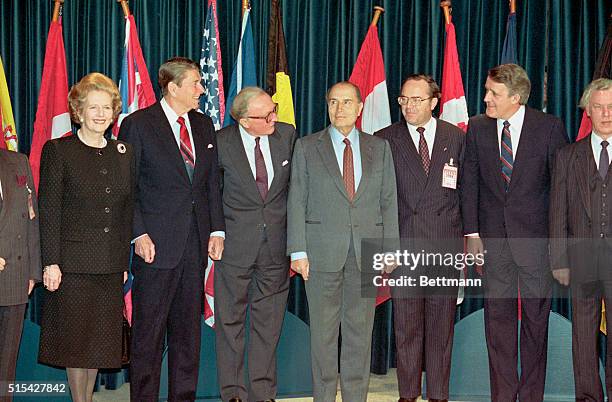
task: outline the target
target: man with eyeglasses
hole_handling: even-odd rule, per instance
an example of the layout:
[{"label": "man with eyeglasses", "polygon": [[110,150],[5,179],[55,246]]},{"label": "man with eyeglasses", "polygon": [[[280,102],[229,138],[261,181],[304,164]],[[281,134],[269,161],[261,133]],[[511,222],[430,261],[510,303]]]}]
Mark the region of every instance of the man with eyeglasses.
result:
[{"label": "man with eyeglasses", "polygon": [[[398,102],[404,119],[374,134],[389,141],[395,167],[397,185],[400,235],[403,241],[402,248],[415,248],[417,243],[419,252],[424,241],[432,240],[445,246],[443,252],[462,253],[463,237],[458,189],[460,185],[465,141],[465,134],[453,124],[431,117],[440,97],[440,88],[430,75],[414,74],[404,80]],[[408,292],[398,288],[392,288],[397,359],[397,372],[400,402],[415,402],[421,393],[421,374],[424,366],[426,372],[428,401],[447,401],[448,395],[457,289],[453,287],[437,289],[433,293],[419,288]],[[458,278],[458,270],[427,266],[412,270],[402,268],[395,272],[417,278],[421,275]],[[453,178],[445,182],[445,173],[450,174]],[[425,248],[437,245],[429,243]]]},{"label": "man with eyeglasses", "polygon": [[359,88],[349,82],[340,82],[331,87],[326,98],[331,125],[319,132],[304,137],[297,141],[294,154],[288,205],[288,249],[292,268],[303,276],[307,293],[310,319],[313,394],[315,402],[336,401],[338,369],[338,339],[341,326],[342,333],[340,370],[342,401],[366,402],[368,389],[375,299],[361,296],[361,271],[368,269],[361,265],[362,238],[393,241],[398,239],[396,186],[391,151],[387,142],[359,131],[354,125],[363,108]]},{"label": "man with eyeglasses", "polygon": [[[215,320],[218,379],[222,401],[273,401],[276,396],[276,348],[279,340],[289,288],[289,263],[286,253],[286,226],[287,196],[293,148],[297,134],[293,126],[278,121],[277,106],[265,91],[256,87],[245,87],[236,97],[231,107],[231,116],[238,123],[220,130],[217,136],[218,160],[221,174],[223,207],[225,218],[225,248],[222,258],[216,265],[214,281],[215,295]],[[245,384],[244,366],[245,342],[247,331],[249,336],[248,355],[248,384]],[[246,328],[246,310],[250,311],[250,326]]]}]

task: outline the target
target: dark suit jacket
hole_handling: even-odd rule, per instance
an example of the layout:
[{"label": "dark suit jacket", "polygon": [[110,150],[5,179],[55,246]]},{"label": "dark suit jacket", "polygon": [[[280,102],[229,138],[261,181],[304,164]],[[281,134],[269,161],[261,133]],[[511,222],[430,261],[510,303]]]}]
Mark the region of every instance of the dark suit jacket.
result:
[{"label": "dark suit jacket", "polygon": [[[3,206],[0,212],[0,256],[7,261],[4,270],[0,272],[0,306],[7,306],[27,303],[28,298],[28,280],[41,281],[42,271],[40,257],[38,209],[34,183],[27,157],[19,153],[0,149],[0,180],[3,196]],[[32,191],[33,207],[36,215],[35,219],[29,219],[28,198],[28,186]]]},{"label": "dark suit jacket", "polygon": [[220,130],[217,137],[219,165],[221,174],[223,202],[226,230],[225,246],[222,261],[236,266],[247,267],[254,263],[262,240],[266,238],[274,261],[279,265],[288,261],[286,254],[286,218],[288,186],[290,176],[292,151],[296,138],[296,132],[292,125],[276,122],[274,133],[268,137],[274,173],[274,177],[265,201],[262,201],[245,152],[238,125],[233,125]]},{"label": "dark suit jacket", "polygon": [[403,120],[375,133],[376,136],[386,139],[390,145],[394,161],[397,186],[400,237],[405,238],[446,239],[463,237],[459,193],[460,181],[456,190],[442,187],[442,172],[445,164],[453,158],[453,164],[459,168],[459,179],[462,175],[461,172],[464,154],[465,134],[455,126],[444,121],[438,119],[431,159],[430,171],[429,176],[425,174],[419,154],[411,138],[405,121]]},{"label": "dark suit jacket", "polygon": [[108,145],[103,149],[88,147],[76,135],[49,141],[44,145],[41,158],[39,195],[42,260],[44,266],[58,264],[62,272],[97,274],[117,273],[128,270],[131,236],[131,225],[134,195],[134,161],[132,149],[129,145],[119,141],[108,141]]},{"label": "dark suit jacket", "polygon": [[589,274],[596,274],[597,242],[592,240],[594,236],[594,230],[592,226],[593,214],[598,212],[592,210],[592,203],[591,184],[598,173],[592,152],[590,135],[585,138],[560,149],[556,155],[551,192],[551,200],[550,209],[551,265],[551,269],[569,268],[573,270],[572,284],[576,273],[580,273],[577,279],[585,280],[596,279],[596,277],[588,278]]},{"label": "dark suit jacket", "polygon": [[189,111],[189,116],[196,156],[193,184],[189,179],[184,163],[170,125],[159,102],[149,107],[138,111],[126,117],[122,123],[119,138],[133,145],[136,164],[136,198],[134,207],[133,238],[148,233],[155,245],[155,259],[150,266],[154,268],[171,269],[179,263],[189,234],[192,217],[195,211],[200,237],[202,257],[208,255],[208,240],[211,232],[225,229],[222,206],[217,158],[217,147],[214,128],[210,118],[196,111]]},{"label": "dark suit jacket", "polygon": [[[548,245],[548,216],[550,185],[554,154],[557,149],[567,143],[566,132],[561,119],[526,106],[524,121],[519,144],[514,156],[513,171],[509,189],[506,193],[501,175],[500,155],[496,119],[490,118],[483,114],[470,118],[467,136],[461,195],[464,230],[465,234],[478,232],[482,238],[516,238],[515,242],[509,241],[511,252],[518,265],[547,265]],[[525,238],[542,240],[518,241]]]}]

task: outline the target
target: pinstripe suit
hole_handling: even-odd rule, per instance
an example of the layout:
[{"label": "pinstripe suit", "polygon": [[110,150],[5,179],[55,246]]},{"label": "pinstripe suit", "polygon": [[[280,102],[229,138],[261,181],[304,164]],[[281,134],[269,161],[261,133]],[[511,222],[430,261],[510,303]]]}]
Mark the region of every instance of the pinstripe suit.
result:
[{"label": "pinstripe suit", "polygon": [[[410,136],[406,122],[403,120],[376,133],[376,135],[389,141],[394,162],[397,184],[399,220],[399,228],[402,239],[457,239],[461,248],[463,235],[458,190],[441,187],[443,166],[451,160],[461,169],[463,160],[465,136],[460,129],[444,121],[438,120],[432,152],[429,175],[425,174],[418,152]],[[423,366],[427,373],[427,394],[429,398],[447,399],[456,303],[456,297],[428,297],[401,294],[394,289],[394,321],[397,351],[397,373],[400,397],[408,399],[415,398],[421,394],[421,373]],[[461,252],[458,248],[452,252]]]},{"label": "pinstripe suit", "polygon": [[[612,253],[611,231],[609,209],[605,201],[612,193],[606,190],[612,185],[611,173],[603,180],[599,177],[591,146],[591,139],[590,136],[561,149],[556,154],[551,193],[551,205],[549,214],[551,245],[552,269],[569,268],[572,293],[572,345],[576,401],[605,401],[599,374],[599,364],[597,342],[601,312],[601,297],[605,299],[607,310],[612,304],[612,283],[610,276]],[[606,390],[608,395],[612,395],[612,336],[607,336],[606,374]],[[607,327],[612,328],[612,315],[607,314]],[[593,288],[592,284],[601,284]]]},{"label": "pinstripe suit", "polygon": [[[0,212],[0,256],[6,260],[5,268],[0,273],[0,349],[2,357],[0,357],[0,400],[4,401],[3,397],[2,382],[13,380],[15,375],[15,367],[22,329],[24,312],[28,297],[28,280],[41,281],[41,271],[38,217],[38,211],[32,176],[28,161],[25,155],[0,149],[0,183],[2,187],[2,208]],[[33,207],[36,215],[35,219],[29,219],[28,202],[28,187],[32,190]]]}]

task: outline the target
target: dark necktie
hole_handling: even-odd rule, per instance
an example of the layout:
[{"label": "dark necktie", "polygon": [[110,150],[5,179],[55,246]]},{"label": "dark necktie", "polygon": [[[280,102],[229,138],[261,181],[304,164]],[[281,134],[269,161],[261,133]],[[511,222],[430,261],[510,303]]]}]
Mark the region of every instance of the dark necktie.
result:
[{"label": "dark necktie", "polygon": [[180,152],[184,160],[187,171],[190,181],[194,180],[193,179],[193,174],[195,166],[195,160],[188,131],[184,119],[181,115],[177,120],[180,126]]},{"label": "dark necktie", "polygon": [[605,140],[601,142],[601,146],[602,148],[600,153],[599,164],[599,172],[601,179],[605,179],[609,169],[609,158],[608,153],[606,148],[610,144]]},{"label": "dark necktie", "polygon": [[268,191],[268,177],[264,158],[260,146],[260,137],[256,137],[255,140],[256,145],[254,150],[255,154],[256,182],[261,198],[265,201]]},{"label": "dark necktie", "polygon": [[349,200],[352,202],[355,192],[354,169],[352,148],[351,147],[351,141],[346,137],[343,141],[345,145],[343,156],[343,179],[347,192]]},{"label": "dark necktie", "polygon": [[504,121],[503,125],[501,141],[501,150],[500,157],[501,165],[502,177],[504,181],[506,191],[508,191],[512,174],[513,168],[513,155],[511,137],[509,129],[510,125],[509,121]]},{"label": "dark necktie", "polygon": [[430,165],[430,158],[427,143],[424,136],[425,128],[423,127],[418,127],[417,130],[420,136],[419,141],[419,152],[422,164],[426,175],[430,174],[429,173]]}]

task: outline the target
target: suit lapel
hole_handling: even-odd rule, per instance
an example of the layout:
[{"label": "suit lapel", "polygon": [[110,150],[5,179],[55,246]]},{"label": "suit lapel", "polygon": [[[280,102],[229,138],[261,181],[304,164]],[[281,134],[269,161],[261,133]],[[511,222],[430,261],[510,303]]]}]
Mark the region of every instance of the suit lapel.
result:
[{"label": "suit lapel", "polygon": [[0,231],[7,222],[6,216],[8,212],[12,207],[11,204],[13,200],[13,183],[16,179],[16,169],[12,163],[0,152],[0,181],[2,185],[2,190],[3,206],[0,212]]},{"label": "suit lapel", "polygon": [[[193,176],[193,183],[197,182],[198,178],[203,174],[205,167],[205,155],[207,147],[204,137],[201,133],[197,124],[197,120],[191,117],[192,113],[199,113],[189,111],[190,118],[190,122],[195,153],[195,164]],[[179,149],[179,155],[184,168],[186,174],[186,169],[184,161]]]},{"label": "suit lapel", "polygon": [[395,139],[396,140],[401,151],[399,153],[413,175],[416,178],[418,186],[423,189],[427,182],[427,175],[426,175],[418,152],[415,146],[405,121],[400,126],[400,130]]},{"label": "suit lapel", "polygon": [[323,163],[339,190],[348,200],[348,196],[336,157],[328,128],[322,133],[318,141],[317,148]]},{"label": "suit lapel", "polygon": [[[434,185],[440,185],[439,181],[444,164],[451,160],[447,158],[448,152],[448,143],[449,139],[446,131],[440,129],[440,125],[437,124],[431,159],[430,172],[427,181],[427,186]],[[456,164],[457,160],[452,163]]]},{"label": "suit lapel", "polygon": [[359,185],[356,191],[354,198],[355,203],[358,199],[365,191],[369,182],[372,173],[373,157],[373,150],[371,142],[372,137],[370,135],[363,133],[359,131],[360,150],[362,167],[362,173]]},{"label": "suit lapel", "polygon": [[[187,183],[191,184],[186,170],[184,161],[181,154],[169,122],[159,102],[151,110],[151,121],[152,132],[156,134],[161,146],[162,152],[166,154],[174,167],[176,168]],[[192,133],[195,129],[192,124]],[[193,135],[194,139],[195,142],[195,135]],[[196,159],[198,156],[196,152]]]},{"label": "suit lapel", "polygon": [[280,135],[275,131],[274,133],[268,136],[269,145],[274,173],[274,177],[269,189],[267,198],[273,197],[275,193],[279,190],[279,184],[281,181],[282,165],[281,167],[282,159],[282,147]]},{"label": "suit lapel", "polygon": [[514,154],[514,160],[511,180],[508,192],[512,191],[515,184],[522,175],[524,170],[523,164],[523,160],[529,159],[530,155],[528,151],[536,149],[537,144],[535,143],[536,139],[531,133],[537,132],[538,129],[536,120],[532,116],[530,109],[525,106],[525,115],[521,131],[520,140],[517,148]]},{"label": "suit lapel", "polygon": [[235,125],[229,137],[230,149],[234,151],[230,153],[230,157],[244,184],[244,188],[248,191],[252,198],[256,199],[258,202],[262,202],[261,197],[251,170],[241,137],[238,125]]},{"label": "suit lapel", "polygon": [[492,118],[486,118],[485,128],[479,138],[479,140],[482,146],[483,165],[489,179],[493,184],[492,188],[496,188],[499,196],[503,199],[505,196],[505,191],[503,179],[501,174],[500,153],[498,137],[496,120]]},{"label": "suit lapel", "polygon": [[593,172],[597,170],[591,147],[590,136],[580,144],[580,148],[575,152],[575,156],[572,161],[573,167],[572,171],[576,172],[577,180],[581,199],[585,209],[589,218],[591,218],[591,201],[590,184]]}]

